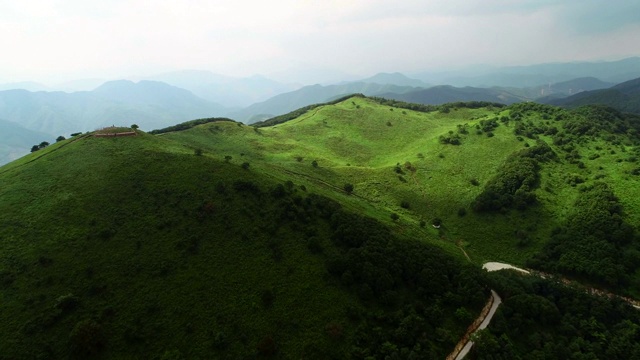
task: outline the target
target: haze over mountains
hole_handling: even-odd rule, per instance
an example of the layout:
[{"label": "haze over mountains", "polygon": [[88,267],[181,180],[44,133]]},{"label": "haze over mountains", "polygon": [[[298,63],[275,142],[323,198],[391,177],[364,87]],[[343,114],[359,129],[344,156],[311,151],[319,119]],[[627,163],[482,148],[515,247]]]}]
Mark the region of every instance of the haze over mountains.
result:
[{"label": "haze over mountains", "polygon": [[[128,125],[135,123],[147,130],[163,127],[191,119],[210,117],[227,117],[247,123],[261,121],[312,104],[325,102],[353,93],[431,105],[460,101],[484,101],[508,104],[523,101],[535,101],[564,105],[562,98],[572,96],[566,100],[566,105],[589,103],[593,98],[586,99],[583,92],[609,88],[618,82],[640,77],[640,58],[636,57],[610,62],[560,63],[498,68],[481,67],[453,72],[404,74],[400,73],[381,73],[356,81],[344,81],[328,85],[314,84],[285,83],[262,76],[242,77],[226,76],[207,71],[188,70],[165,73],[159,75],[103,82],[99,79],[86,79],[50,86],[32,82],[0,84],[0,114],[0,118],[20,125],[12,130],[12,134],[24,130],[48,135],[49,139],[79,131],[87,131],[114,124]],[[24,153],[32,144],[13,144],[6,143],[0,155],[4,162]],[[622,91],[623,99],[612,101],[621,111],[633,111],[635,107],[620,104],[633,96]],[[612,89],[608,96],[618,96],[620,89]],[[65,92],[60,90],[87,89],[92,90]],[[603,99],[604,93],[600,92],[597,99]]]}]

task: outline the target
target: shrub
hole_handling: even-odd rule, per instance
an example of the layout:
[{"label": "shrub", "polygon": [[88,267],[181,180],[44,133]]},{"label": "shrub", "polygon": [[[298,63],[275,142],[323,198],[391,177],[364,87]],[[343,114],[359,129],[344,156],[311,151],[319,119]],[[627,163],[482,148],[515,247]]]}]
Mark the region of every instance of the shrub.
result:
[{"label": "shrub", "polygon": [[351,194],[352,193],[354,188],[353,184],[347,183],[346,183],[343,188],[344,190],[347,194]]},{"label": "shrub", "polygon": [[390,216],[390,217],[393,221],[397,221],[399,219],[399,215],[395,213],[391,213]]},{"label": "shrub", "polygon": [[405,201],[401,201],[400,206],[405,209],[409,209],[410,207],[410,203],[408,201],[404,200]]},{"label": "shrub", "polygon": [[70,342],[72,353],[79,358],[84,358],[97,355],[98,353],[102,351],[105,345],[105,339],[102,332],[102,328],[95,320],[90,319],[80,321],[76,324],[70,334]]},{"label": "shrub", "polygon": [[311,163],[314,168],[317,168],[318,166],[318,162],[315,160],[313,160],[312,163]]},{"label": "shrub", "polygon": [[462,217],[465,216],[467,212],[465,208],[463,207],[462,207],[458,209],[458,216]]},{"label": "shrub", "polygon": [[271,356],[275,355],[277,351],[277,347],[275,342],[272,336],[268,335],[261,339],[257,346],[257,349],[260,355],[265,356]]},{"label": "shrub", "polygon": [[251,165],[247,162],[243,162],[245,163],[242,163],[241,167],[246,170],[248,170],[250,166]]}]

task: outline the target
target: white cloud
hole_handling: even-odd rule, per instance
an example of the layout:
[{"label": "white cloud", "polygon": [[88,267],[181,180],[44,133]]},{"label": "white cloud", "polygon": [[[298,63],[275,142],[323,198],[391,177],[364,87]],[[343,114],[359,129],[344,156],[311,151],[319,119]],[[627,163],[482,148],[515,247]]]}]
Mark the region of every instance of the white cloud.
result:
[{"label": "white cloud", "polygon": [[[31,80],[97,76],[104,77],[151,73],[176,69],[197,68],[238,75],[275,72],[304,64],[365,75],[380,71],[414,71],[437,67],[479,63],[520,64],[561,60],[581,60],[635,55],[631,39],[640,37],[636,16],[640,8],[631,1],[619,1],[616,8],[603,0],[567,1],[513,0],[405,0],[401,2],[386,0],[315,1],[199,0],[108,0],[97,2],[70,0],[37,0],[20,2],[0,0],[0,48],[4,55],[0,57],[0,80]],[[610,15],[600,19],[594,16],[599,13]]]}]

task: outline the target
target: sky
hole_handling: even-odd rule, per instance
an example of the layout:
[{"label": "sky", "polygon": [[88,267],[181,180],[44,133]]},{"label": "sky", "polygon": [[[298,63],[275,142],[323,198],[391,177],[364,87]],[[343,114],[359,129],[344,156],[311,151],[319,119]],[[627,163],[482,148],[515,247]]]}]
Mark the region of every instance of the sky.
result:
[{"label": "sky", "polygon": [[478,64],[503,65],[524,65],[548,62],[613,60],[640,55],[640,0],[358,0],[271,0],[95,0],[0,0],[0,82],[34,81],[49,83],[86,78],[121,78],[129,76],[146,76],[183,69],[195,69],[233,76],[264,75],[290,81],[304,72],[342,73],[346,76],[369,76],[379,72],[413,72],[446,70]]}]

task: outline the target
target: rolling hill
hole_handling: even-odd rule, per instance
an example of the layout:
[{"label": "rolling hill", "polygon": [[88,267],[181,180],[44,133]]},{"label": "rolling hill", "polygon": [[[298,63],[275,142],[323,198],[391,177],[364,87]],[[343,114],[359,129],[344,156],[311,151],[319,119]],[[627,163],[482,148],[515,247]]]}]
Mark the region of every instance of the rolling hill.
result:
[{"label": "rolling hill", "polygon": [[[431,106],[354,95],[273,121],[251,126],[223,119],[193,121],[150,134],[138,131],[135,136],[101,137],[85,134],[54,144],[0,168],[0,286],[4,311],[0,312],[0,348],[10,349],[9,358],[305,358],[403,358],[440,359],[446,357],[487,300],[490,287],[506,298],[494,328],[480,334],[478,346],[486,353],[509,358],[577,358],[565,352],[576,347],[595,358],[621,359],[634,351],[638,313],[620,301],[593,297],[552,280],[482,272],[479,265],[487,261],[503,261],[540,270],[638,299],[640,263],[637,229],[640,218],[638,119],[605,107],[591,106],[570,110],[534,103],[505,105],[476,102]],[[574,331],[587,323],[599,331],[596,337],[588,330]],[[548,341],[529,341],[534,332]]]}]

